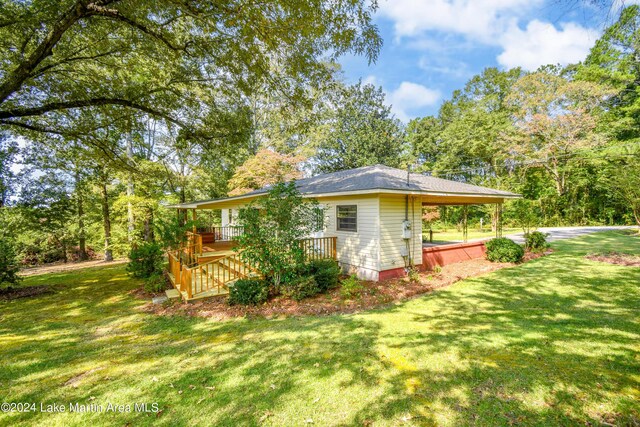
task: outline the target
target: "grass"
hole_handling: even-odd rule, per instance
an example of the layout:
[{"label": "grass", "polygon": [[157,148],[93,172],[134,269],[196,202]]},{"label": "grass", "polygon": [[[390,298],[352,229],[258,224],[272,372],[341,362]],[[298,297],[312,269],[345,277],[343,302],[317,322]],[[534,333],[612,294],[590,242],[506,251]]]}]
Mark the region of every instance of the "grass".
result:
[{"label": "grass", "polygon": [[141,284],[127,277],[122,266],[27,278],[25,285],[53,284],[59,291],[51,295],[0,303],[0,401],[58,403],[128,404],[157,402],[163,412],[159,415],[147,413],[0,413],[0,425],[227,425],[366,425],[597,425],[601,424],[636,425],[640,422],[640,269],[589,261],[583,258],[586,253],[612,251],[640,254],[640,238],[611,232],[554,243],[555,253],[531,262],[458,283],[444,290],[392,307],[353,315],[276,319],[242,319],[224,322],[184,317],[161,317],[139,312],[140,302],[126,293]]},{"label": "grass", "polygon": [[[455,241],[463,241],[463,231],[458,231],[454,228],[450,228],[446,230],[448,231],[434,230],[433,237],[434,243],[439,243]],[[468,229],[468,239],[490,238],[495,237],[495,231],[492,231],[490,225],[481,231],[478,229]],[[503,235],[523,232],[521,228],[505,228],[503,230]],[[422,233],[428,239],[429,234],[428,230]]]}]

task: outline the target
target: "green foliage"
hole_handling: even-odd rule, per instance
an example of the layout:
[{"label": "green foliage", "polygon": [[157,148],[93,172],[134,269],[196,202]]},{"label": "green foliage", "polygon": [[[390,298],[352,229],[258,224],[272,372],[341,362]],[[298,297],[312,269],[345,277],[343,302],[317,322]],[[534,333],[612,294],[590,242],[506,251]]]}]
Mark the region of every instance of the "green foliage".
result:
[{"label": "green foliage", "polygon": [[[235,0],[228,1],[223,4],[161,1],[151,2],[109,2],[108,6],[84,2],[71,3],[63,0],[46,2],[3,1],[0,35],[3,44],[0,59],[0,111],[3,117],[0,124],[13,127],[14,132],[30,133],[14,122],[24,123],[21,118],[29,115],[29,130],[50,130],[75,135],[84,132],[97,136],[95,129],[107,128],[113,124],[112,118],[131,117],[133,111],[149,113],[164,120],[168,125],[181,128],[187,138],[204,136],[208,139],[232,137],[243,127],[234,127],[239,123],[227,119],[253,91],[278,92],[295,105],[304,106],[311,88],[318,87],[331,77],[331,73],[326,64],[350,52],[375,60],[382,42],[371,17],[376,6],[364,1],[337,2],[325,0],[315,2],[275,0],[266,11],[264,4]],[[91,126],[73,121],[96,112],[105,113]],[[229,77],[224,79],[210,79],[216,72]],[[72,107],[78,114],[66,114]],[[42,95],[34,99],[34,92]]]},{"label": "green foliage", "polygon": [[546,239],[548,235],[544,233],[537,231],[532,231],[534,232],[524,233],[525,243],[525,248],[532,251],[540,251],[548,248],[549,244]]},{"label": "green foliage", "polygon": [[516,263],[521,261],[524,255],[524,249],[519,245],[513,241],[507,238],[497,238],[489,240],[485,244],[487,250],[486,255],[488,260],[495,262],[511,262]]},{"label": "green foliage", "polygon": [[229,294],[228,303],[231,305],[257,305],[265,302],[268,297],[268,284],[266,281],[258,279],[238,279],[229,289]]},{"label": "green foliage", "polygon": [[356,275],[352,275],[347,278],[341,281],[341,287],[340,291],[341,295],[344,299],[350,299],[358,296],[364,291],[364,287],[361,281],[357,277]]},{"label": "green foliage", "polygon": [[145,280],[144,287],[145,291],[152,293],[160,293],[167,289],[167,280],[163,274],[159,273],[154,273]]},{"label": "green foliage", "polygon": [[313,276],[309,275],[310,276],[298,276],[287,283],[282,289],[284,295],[298,301],[315,295],[322,292],[322,290]]},{"label": "green foliage", "polygon": [[384,92],[379,88],[360,82],[353,86],[341,88],[333,95],[330,105],[335,105],[335,116],[328,126],[329,130],[319,142],[314,159],[317,171],[325,173],[378,164],[382,164],[393,167],[402,167],[407,161],[407,151],[404,140],[404,131],[401,122],[392,115],[390,107],[384,103]]},{"label": "green foliage", "polygon": [[419,282],[420,280],[420,274],[418,269],[414,268],[409,268],[408,273],[407,271],[407,276],[411,282]]},{"label": "green foliage", "polygon": [[539,205],[536,201],[525,199],[518,199],[507,205],[505,209],[505,219],[512,218],[519,227],[521,227],[524,233],[529,233],[531,229],[537,227],[539,224],[541,215]]},{"label": "green foliage", "polygon": [[0,236],[0,286],[15,285],[22,279],[17,274],[19,270],[16,253],[12,242],[8,238]]},{"label": "green foliage", "polygon": [[130,251],[129,256],[130,261],[127,266],[127,270],[133,277],[140,278],[148,278],[154,275],[161,274],[164,260],[164,255],[161,247],[158,243],[144,243],[135,248]]},{"label": "green foliage", "polygon": [[442,272],[442,267],[438,265],[435,265],[433,269],[433,272],[436,274],[438,274]]},{"label": "green foliage", "polygon": [[272,285],[277,288],[282,284],[292,280],[305,264],[304,250],[299,245],[298,240],[307,236],[323,226],[317,222],[319,205],[316,201],[304,200],[297,190],[294,181],[289,183],[279,183],[274,185],[265,197],[253,202],[239,212],[239,222],[244,228],[244,232],[238,239],[242,259],[250,265],[255,266]]},{"label": "green foliage", "polygon": [[337,286],[341,272],[341,268],[335,260],[329,259],[322,260],[315,260],[310,262],[305,269],[308,273],[314,277],[320,291],[320,292],[324,292]]}]

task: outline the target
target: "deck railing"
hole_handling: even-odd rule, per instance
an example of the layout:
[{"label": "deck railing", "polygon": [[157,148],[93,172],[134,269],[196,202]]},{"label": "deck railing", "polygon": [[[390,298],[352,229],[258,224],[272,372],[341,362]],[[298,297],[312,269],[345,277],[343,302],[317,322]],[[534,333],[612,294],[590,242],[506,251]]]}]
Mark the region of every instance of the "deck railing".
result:
[{"label": "deck railing", "polygon": [[203,245],[202,235],[197,233],[187,231],[185,234],[187,239],[187,243],[186,244],[189,248],[189,246],[193,247],[196,253],[200,254],[202,253]]},{"label": "deck railing", "polygon": [[329,259],[337,259],[337,237],[326,237],[322,238],[313,238],[301,239],[299,243],[305,254],[305,256],[308,260]]},{"label": "deck railing", "polygon": [[240,226],[212,226],[208,227],[198,227],[197,230],[198,233],[212,235],[213,242],[234,241],[244,232],[244,227]]},{"label": "deck railing", "polygon": [[[168,271],[173,277],[174,285],[188,300],[210,292],[207,296],[223,294],[222,288],[228,289],[229,285],[239,279],[255,276],[259,277],[257,269],[242,261],[239,253],[234,253],[216,260],[198,264],[198,255],[202,252],[202,242],[198,247],[197,233],[192,233],[191,239],[196,243],[168,253],[169,266]],[[325,237],[323,238],[312,238],[302,239],[298,242],[308,260],[327,259],[337,259],[337,237]],[[201,252],[197,252],[199,247]]]}]

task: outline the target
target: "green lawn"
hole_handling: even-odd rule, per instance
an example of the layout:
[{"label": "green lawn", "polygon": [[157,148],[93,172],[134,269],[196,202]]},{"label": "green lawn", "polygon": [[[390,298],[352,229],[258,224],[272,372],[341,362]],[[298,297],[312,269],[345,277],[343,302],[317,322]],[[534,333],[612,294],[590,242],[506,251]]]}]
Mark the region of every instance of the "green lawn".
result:
[{"label": "green lawn", "polygon": [[[453,241],[463,241],[463,235],[462,231],[458,231],[454,228],[449,228],[447,231],[435,230],[433,236],[434,243],[448,242]],[[490,226],[484,228],[483,231],[469,228],[468,233],[468,239],[491,238],[495,237],[495,231],[492,231]],[[518,233],[522,233],[522,229],[518,228],[505,228],[503,230],[503,235]],[[423,235],[427,240],[429,235],[428,231],[423,232]]]},{"label": "green lawn", "polygon": [[462,282],[432,294],[393,307],[359,314],[267,320],[245,319],[224,322],[181,317],[159,317],[136,310],[142,303],[126,293],[140,284],[126,276],[123,266],[28,278],[26,285],[53,284],[59,292],[33,299],[0,303],[0,401],[58,403],[128,404],[157,402],[164,411],[158,416],[140,413],[60,414],[0,414],[0,425],[282,425],[431,425],[601,425],[637,425],[640,421],[640,268],[622,267],[584,260],[584,253],[611,250],[640,254],[640,238],[610,232],[554,243],[555,253],[526,264]]}]

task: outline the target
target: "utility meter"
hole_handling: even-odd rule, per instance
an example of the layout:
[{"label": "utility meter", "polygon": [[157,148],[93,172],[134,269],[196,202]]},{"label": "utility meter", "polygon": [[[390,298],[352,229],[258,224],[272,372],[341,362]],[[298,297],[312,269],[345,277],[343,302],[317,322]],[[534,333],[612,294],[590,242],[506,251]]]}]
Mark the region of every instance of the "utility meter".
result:
[{"label": "utility meter", "polygon": [[411,222],[408,220],[404,220],[402,224],[402,238],[405,239],[410,239],[411,237]]}]

